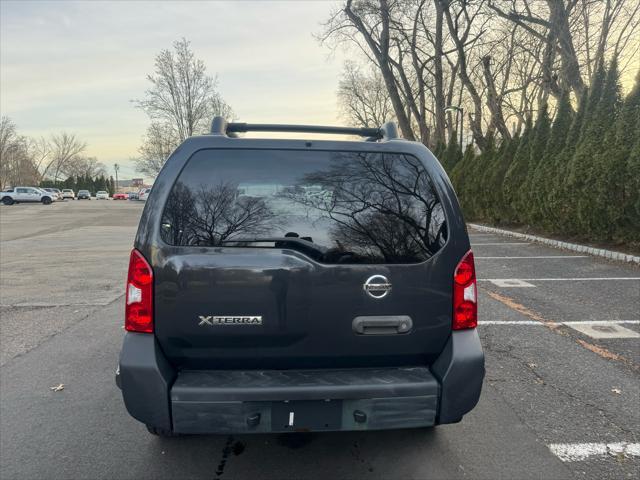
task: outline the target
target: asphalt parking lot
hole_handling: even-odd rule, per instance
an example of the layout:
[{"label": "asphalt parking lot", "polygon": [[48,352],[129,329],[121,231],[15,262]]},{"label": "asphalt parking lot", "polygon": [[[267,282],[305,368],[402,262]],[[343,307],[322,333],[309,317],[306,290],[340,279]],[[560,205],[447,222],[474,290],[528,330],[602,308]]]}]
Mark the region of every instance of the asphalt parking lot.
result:
[{"label": "asphalt parking lot", "polygon": [[[356,433],[186,437],[166,439],[153,437],[126,413],[113,377],[122,336],[123,293],[128,257],[143,203],[94,201],[0,207],[0,479],[69,478],[230,478],[476,478],[499,479],[551,478],[606,479],[637,478],[640,474],[640,268],[471,231],[480,289],[480,333],[486,353],[487,373],[482,397],[477,408],[460,423],[427,430]],[[64,390],[52,391],[50,387],[64,383]]]}]

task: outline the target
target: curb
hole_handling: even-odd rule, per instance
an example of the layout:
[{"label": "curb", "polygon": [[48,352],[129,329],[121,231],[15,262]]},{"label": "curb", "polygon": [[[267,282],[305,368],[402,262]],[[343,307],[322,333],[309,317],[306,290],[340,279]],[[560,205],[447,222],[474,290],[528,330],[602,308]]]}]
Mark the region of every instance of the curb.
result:
[{"label": "curb", "polygon": [[493,233],[510,237],[527,240],[533,242],[548,245],[553,247],[587,254],[608,259],[630,263],[634,263],[640,265],[640,256],[636,256],[619,252],[591,247],[583,245],[560,241],[538,236],[527,234],[471,223],[468,225],[482,232]]}]

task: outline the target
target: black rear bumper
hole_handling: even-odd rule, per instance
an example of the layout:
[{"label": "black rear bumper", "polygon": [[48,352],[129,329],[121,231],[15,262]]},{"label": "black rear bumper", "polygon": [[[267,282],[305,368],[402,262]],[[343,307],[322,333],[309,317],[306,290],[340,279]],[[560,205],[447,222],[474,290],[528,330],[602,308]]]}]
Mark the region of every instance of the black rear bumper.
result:
[{"label": "black rear bumper", "polygon": [[441,357],[429,368],[422,366],[397,368],[239,371],[175,371],[166,360],[152,334],[126,333],[116,381],[122,389],[125,404],[130,414],[143,423],[178,433],[232,433],[337,430],[367,430],[420,427],[457,422],[476,405],[480,394],[484,373],[484,358],[477,331],[454,331]]}]

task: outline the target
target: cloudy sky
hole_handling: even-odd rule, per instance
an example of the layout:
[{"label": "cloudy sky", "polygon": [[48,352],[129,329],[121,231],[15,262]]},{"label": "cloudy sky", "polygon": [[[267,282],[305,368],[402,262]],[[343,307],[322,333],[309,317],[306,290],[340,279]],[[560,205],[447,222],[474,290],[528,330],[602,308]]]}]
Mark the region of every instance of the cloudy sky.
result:
[{"label": "cloudy sky", "polygon": [[183,36],[190,40],[197,56],[205,61],[210,73],[218,75],[220,91],[242,121],[286,123],[340,124],[335,93],[344,57],[341,52],[333,52],[313,38],[336,4],[332,1],[283,1],[185,2],[9,1],[1,0],[0,8],[0,111],[15,122],[21,134],[37,136],[62,131],[75,132],[90,145],[87,154],[97,157],[111,169],[114,162],[123,164],[122,177],[127,178],[135,174],[129,159],[134,156],[148,122],[144,113],[134,108],[129,100],[141,97],[148,86],[145,76],[152,71],[155,55]]}]

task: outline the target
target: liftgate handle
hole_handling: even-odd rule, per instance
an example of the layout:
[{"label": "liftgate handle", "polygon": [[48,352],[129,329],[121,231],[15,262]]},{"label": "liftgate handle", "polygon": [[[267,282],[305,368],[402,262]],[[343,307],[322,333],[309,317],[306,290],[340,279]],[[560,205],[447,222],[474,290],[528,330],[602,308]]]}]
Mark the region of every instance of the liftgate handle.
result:
[{"label": "liftgate handle", "polygon": [[413,325],[412,319],[408,316],[401,315],[399,316],[361,316],[355,317],[352,323],[352,328],[355,333],[361,335],[380,335],[403,334],[409,333],[412,329]]}]

